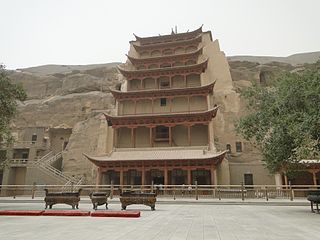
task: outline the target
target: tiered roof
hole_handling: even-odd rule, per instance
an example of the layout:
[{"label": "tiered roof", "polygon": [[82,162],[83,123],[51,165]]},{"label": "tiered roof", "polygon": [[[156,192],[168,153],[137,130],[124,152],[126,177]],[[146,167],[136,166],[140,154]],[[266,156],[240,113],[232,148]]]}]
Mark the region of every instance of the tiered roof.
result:
[{"label": "tiered roof", "polygon": [[168,49],[177,47],[181,47],[194,46],[194,45],[198,46],[198,45],[202,40],[202,36],[200,35],[196,37],[195,38],[186,40],[173,42],[163,43],[148,45],[139,45],[138,43],[134,42],[133,41],[132,45],[138,53],[139,52],[151,50],[160,50],[165,48]]},{"label": "tiered roof", "polygon": [[108,162],[127,161],[144,161],[171,160],[177,160],[181,161],[186,160],[191,160],[195,159],[200,160],[215,160],[215,164],[220,163],[223,159],[227,151],[222,152],[218,152],[210,151],[206,150],[201,147],[191,148],[193,147],[174,147],[172,148],[143,149],[139,148],[138,150],[132,149],[114,149],[110,154],[98,157],[94,157],[84,154],[87,158],[95,164],[99,166],[103,166],[103,164]]},{"label": "tiered roof", "polygon": [[201,33],[202,33],[202,25],[201,27],[195,30],[190,32],[180,33],[173,33],[169,35],[156,36],[150,37],[138,37],[138,36],[134,34],[135,37],[137,41],[139,41],[141,45],[148,45],[160,43],[166,43],[174,41],[179,41],[184,40],[191,39],[197,36]]},{"label": "tiered roof", "polygon": [[180,54],[167,55],[154,57],[142,58],[135,58],[128,55],[126,55],[132,64],[147,64],[163,62],[163,63],[173,61],[179,61],[185,59],[190,59],[197,58],[200,54],[201,56],[203,48],[202,47],[197,50],[193,52]]},{"label": "tiered roof", "polygon": [[123,92],[118,90],[110,89],[110,91],[115,99],[120,100],[131,100],[136,99],[134,100],[142,99],[157,98],[175,96],[201,95],[207,95],[212,93],[215,82],[212,83],[207,85],[197,87],[179,88],[159,89],[132,91]]},{"label": "tiered roof", "polygon": [[119,66],[118,67],[119,70],[121,74],[127,78],[127,80],[131,80],[135,78],[146,77],[156,77],[168,75],[190,74],[193,73],[200,73],[204,72],[207,67],[208,61],[208,59],[203,62],[196,64],[192,65],[180,66],[176,66],[168,68],[145,69],[139,70],[131,70],[125,69]]},{"label": "tiered roof", "polygon": [[217,113],[218,107],[213,107],[215,108],[209,110],[203,111],[198,111],[178,113],[163,113],[155,114],[157,113],[149,114],[135,115],[113,116],[106,114],[104,114],[107,120],[109,126],[113,126],[114,128],[132,126],[139,126],[162,125],[166,125],[189,124],[208,124],[211,120],[211,119],[215,117]]}]

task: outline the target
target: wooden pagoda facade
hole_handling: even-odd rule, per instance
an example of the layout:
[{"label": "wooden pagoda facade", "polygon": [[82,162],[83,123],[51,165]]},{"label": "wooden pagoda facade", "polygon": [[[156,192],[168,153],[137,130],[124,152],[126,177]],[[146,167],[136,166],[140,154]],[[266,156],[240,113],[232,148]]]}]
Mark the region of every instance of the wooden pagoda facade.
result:
[{"label": "wooden pagoda facade", "polygon": [[203,32],[202,27],[194,31],[183,33],[174,33],[167,35],[143,38],[136,36],[136,40],[131,42],[127,63],[118,67],[120,73],[125,77],[126,81],[118,90],[114,89],[110,90],[116,101],[117,115],[105,114],[108,126],[113,129],[113,150],[104,156],[85,156],[98,167],[97,184],[109,184],[112,180],[114,184],[125,185],[146,185],[151,183],[168,185],[187,184],[192,184],[197,180],[199,184],[218,184],[218,177],[217,168],[224,158],[225,152],[217,152],[214,147],[212,122],[218,111],[218,106],[212,102],[215,82],[212,78],[204,82],[201,76],[206,73],[210,59],[204,54],[204,47],[203,36],[208,34],[212,42],[211,32]]}]

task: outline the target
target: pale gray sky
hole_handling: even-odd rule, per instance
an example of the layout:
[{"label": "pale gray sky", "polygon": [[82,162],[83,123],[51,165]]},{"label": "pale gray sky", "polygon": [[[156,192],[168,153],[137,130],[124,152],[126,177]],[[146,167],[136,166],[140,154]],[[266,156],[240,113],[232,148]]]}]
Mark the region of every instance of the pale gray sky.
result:
[{"label": "pale gray sky", "polygon": [[211,30],[214,38],[219,39],[221,48],[228,56],[235,55],[262,55],[285,56],[296,53],[316,51],[320,51],[320,0],[314,0],[116,0],[112,1],[106,0],[0,0],[0,62],[6,65],[8,69],[27,67],[48,64],[88,64],[125,61],[125,55],[129,48],[129,41],[134,39],[133,32],[139,36],[152,36],[160,34],[169,34],[172,27],[177,25],[178,32],[191,31],[204,24],[203,30]]}]

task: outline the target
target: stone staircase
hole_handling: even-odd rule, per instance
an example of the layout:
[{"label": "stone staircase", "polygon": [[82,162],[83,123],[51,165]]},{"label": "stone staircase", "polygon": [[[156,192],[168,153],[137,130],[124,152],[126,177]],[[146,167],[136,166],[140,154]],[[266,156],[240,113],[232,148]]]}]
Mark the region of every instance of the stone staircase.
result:
[{"label": "stone staircase", "polygon": [[38,160],[31,163],[30,167],[36,168],[50,176],[53,177],[66,186],[73,185],[73,186],[81,184],[83,180],[83,178],[79,179],[69,176],[63,173],[63,172],[52,166],[53,163],[62,158],[62,152],[55,154],[51,151]]}]

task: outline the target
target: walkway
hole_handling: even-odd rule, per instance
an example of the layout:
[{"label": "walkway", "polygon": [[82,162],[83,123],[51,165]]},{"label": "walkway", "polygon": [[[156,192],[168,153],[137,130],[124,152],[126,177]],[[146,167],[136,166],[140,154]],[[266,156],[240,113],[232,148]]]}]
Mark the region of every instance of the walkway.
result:
[{"label": "walkway", "polygon": [[[208,239],[213,240],[217,239],[230,240],[262,240],[267,239],[278,240],[289,240],[319,239],[320,225],[315,223],[320,222],[320,214],[312,214],[305,202],[300,202],[301,206],[282,206],[247,204],[231,204],[225,205],[206,202],[199,204],[189,201],[187,205],[176,202],[164,202],[156,205],[156,211],[150,211],[150,208],[140,205],[129,206],[128,209],[141,210],[141,217],[137,219],[115,218],[69,217],[44,217],[0,216],[1,226],[0,239],[49,240],[64,238],[69,240],[108,239],[144,239],[149,240],[172,239]],[[7,201],[1,197],[0,209],[43,209],[44,205],[39,199],[33,202]],[[91,210],[91,205],[85,200],[80,202],[80,210]],[[113,200],[109,205],[109,209],[120,210],[120,204]],[[71,209],[66,205],[55,205],[54,209]]]}]

